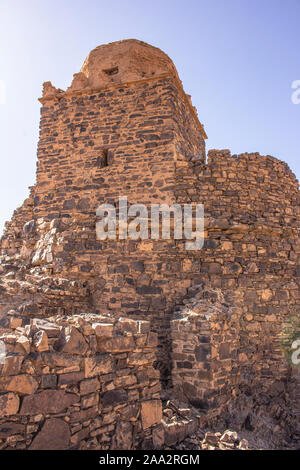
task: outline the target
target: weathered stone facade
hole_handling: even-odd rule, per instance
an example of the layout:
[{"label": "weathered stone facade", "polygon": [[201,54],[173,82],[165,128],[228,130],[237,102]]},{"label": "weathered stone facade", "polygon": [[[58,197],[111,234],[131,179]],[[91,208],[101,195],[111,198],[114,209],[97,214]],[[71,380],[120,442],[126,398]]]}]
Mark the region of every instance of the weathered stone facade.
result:
[{"label": "weathered stone facade", "polygon": [[[66,91],[58,90],[48,81],[43,90],[36,185],[30,189],[30,196],[7,224],[1,243],[0,288],[0,315],[4,327],[10,327],[8,311],[29,319],[56,316],[73,317],[84,312],[150,321],[151,331],[158,334],[157,361],[163,383],[173,383],[175,392],[202,407],[223,408],[242,391],[270,390],[275,382],[286,383],[293,373],[279,349],[278,340],[284,321],[291,315],[299,312],[300,247],[299,238],[299,185],[295,177],[284,162],[254,153],[232,156],[228,150],[205,152],[205,132],[188,95],[184,92],[173,62],[161,51],[135,39],[98,47],[90,53],[80,73],[74,75],[73,83]],[[117,203],[119,196],[127,196],[129,204],[174,203],[203,203],[205,211],[205,245],[200,251],[186,251],[183,240],[96,240],[96,209],[102,202]],[[181,305],[191,306],[192,312]],[[299,385],[294,377],[296,391]]]}]

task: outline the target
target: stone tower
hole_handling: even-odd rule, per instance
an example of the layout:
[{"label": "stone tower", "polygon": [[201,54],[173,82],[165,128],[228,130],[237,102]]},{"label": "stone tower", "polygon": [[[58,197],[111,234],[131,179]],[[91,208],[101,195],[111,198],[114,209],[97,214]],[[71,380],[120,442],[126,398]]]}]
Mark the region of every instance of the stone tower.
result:
[{"label": "stone tower", "polygon": [[[155,329],[164,335],[168,321],[168,315],[177,300],[183,297],[190,283],[178,275],[180,260],[176,255],[178,247],[171,241],[111,241],[100,243],[95,236],[96,207],[103,202],[117,202],[119,196],[127,196],[129,203],[174,203],[181,197],[187,202],[195,199],[184,171],[193,156],[198,165],[205,160],[205,133],[188,96],[184,92],[175,68],[168,56],[158,49],[136,40],[126,40],[98,47],[89,54],[80,72],[76,74],[70,87],[64,92],[53,87],[50,82],[44,83],[38,153],[37,181],[24,205],[14,216],[13,221],[8,226],[2,242],[4,252],[25,277],[22,286],[23,304],[27,289],[27,282],[35,284],[35,288],[28,287],[29,303],[24,304],[23,312],[45,315],[61,312],[71,314],[80,311],[113,312],[153,318]],[[3,313],[11,308],[11,298],[8,305],[4,299]]]},{"label": "stone tower", "polygon": [[[150,320],[152,329],[159,335],[159,362],[164,379],[170,378],[171,350],[173,383],[190,399],[195,395],[203,401],[236,394],[238,390],[270,389],[273,383],[288,378],[292,373],[279,348],[279,335],[286,318],[299,312],[300,245],[299,240],[299,184],[285,163],[270,156],[261,156],[256,153],[231,156],[228,150],[205,152],[205,131],[169,57],[158,49],[137,40],[126,40],[98,47],[92,51],[66,91],[58,90],[48,82],[44,84],[38,151],[37,181],[28,198],[7,224],[1,243],[0,314],[5,319],[12,308],[24,316],[48,317],[55,314],[73,315],[77,313],[90,312]],[[99,241],[96,237],[96,210],[100,203],[117,203],[119,196],[127,196],[129,203],[203,203],[205,211],[205,245],[201,251],[185,251],[183,240],[115,240]],[[174,310],[195,293],[202,302],[210,295],[222,298],[222,309],[214,309],[214,315],[199,317],[197,321],[186,312],[174,318]],[[206,309],[201,303],[200,313]]]}]

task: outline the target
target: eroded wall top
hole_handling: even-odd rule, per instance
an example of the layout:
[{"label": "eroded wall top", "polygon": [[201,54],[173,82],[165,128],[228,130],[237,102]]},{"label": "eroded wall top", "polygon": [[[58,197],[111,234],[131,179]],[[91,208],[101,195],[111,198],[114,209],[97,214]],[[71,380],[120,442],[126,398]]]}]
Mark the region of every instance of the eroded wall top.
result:
[{"label": "eroded wall top", "polygon": [[[71,86],[66,91],[71,92],[86,89],[94,89],[106,87],[115,84],[120,84],[145,79],[154,78],[166,74],[172,74],[179,81],[177,71],[171,59],[163,52],[159,49],[136,39],[129,39],[115,42],[99,46],[91,51],[87,57],[79,73],[75,73]],[[46,82],[43,97],[47,97],[62,91],[50,86],[50,82]]]},{"label": "eroded wall top", "polygon": [[143,42],[134,39],[130,39],[99,46],[90,52],[81,69],[81,71],[87,78],[90,87],[100,87],[109,85],[113,83],[120,83],[158,76],[167,73],[171,73],[178,78],[176,69],[170,58],[163,52],[159,49]]}]

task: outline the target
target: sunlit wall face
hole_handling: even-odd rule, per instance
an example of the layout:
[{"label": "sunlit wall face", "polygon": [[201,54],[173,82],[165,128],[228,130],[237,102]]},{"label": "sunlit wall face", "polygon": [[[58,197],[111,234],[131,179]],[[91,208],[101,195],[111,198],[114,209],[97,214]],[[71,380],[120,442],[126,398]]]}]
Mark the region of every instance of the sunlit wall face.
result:
[{"label": "sunlit wall face", "polygon": [[40,103],[36,100],[41,94],[42,82],[49,80],[57,87],[64,89],[71,84],[73,73],[77,72],[89,51],[100,44],[127,38],[138,38],[159,47],[174,60],[186,92],[190,94],[208,134],[207,148],[230,148],[233,153],[257,151],[263,154],[270,154],[286,161],[299,177],[300,173],[299,149],[300,105],[294,97],[300,95],[292,85],[300,80],[299,46],[300,42],[300,0],[225,0],[151,0],[117,0],[108,2],[100,0],[54,0],[50,2],[43,0],[0,0],[0,134],[1,138],[0,157],[0,232],[16,207],[21,205],[28,193],[27,186],[34,184]]}]

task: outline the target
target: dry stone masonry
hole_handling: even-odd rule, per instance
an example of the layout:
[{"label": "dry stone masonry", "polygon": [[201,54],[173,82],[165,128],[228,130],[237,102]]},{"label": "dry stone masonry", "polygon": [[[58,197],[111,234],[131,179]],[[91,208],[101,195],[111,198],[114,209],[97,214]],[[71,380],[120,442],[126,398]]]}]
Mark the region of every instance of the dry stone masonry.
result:
[{"label": "dry stone masonry", "polygon": [[159,373],[153,366],[157,343],[157,335],[151,332],[149,322],[89,314],[47,319],[32,319],[26,324],[26,318],[10,316],[11,330],[2,331],[1,339],[5,343],[7,353],[5,363],[0,366],[0,437],[1,447],[21,449],[100,449],[130,449],[144,445],[148,440],[153,447],[160,432],[162,413]]},{"label": "dry stone masonry", "polygon": [[[158,49],[137,40],[126,40],[98,47],[92,51],[66,91],[58,89],[47,81],[43,88],[36,184],[30,188],[30,195],[6,225],[0,252],[0,303],[1,339],[7,346],[8,355],[0,371],[0,439],[4,448],[109,448],[131,448],[143,445],[161,447],[170,430],[161,416],[160,384],[172,391],[175,398],[194,406],[212,422],[222,415],[242,427],[259,427],[253,412],[268,401],[285,405],[267,412],[279,421],[278,440],[294,441],[299,438],[299,375],[287,362],[278,344],[284,322],[292,315],[299,315],[300,299],[299,183],[286,164],[271,156],[262,156],[256,153],[233,155],[227,150],[205,152],[206,133],[169,57]],[[185,240],[98,240],[96,236],[96,208],[103,203],[117,204],[119,196],[127,196],[129,204],[205,204],[205,244],[201,250],[186,251]],[[177,435],[175,442],[186,436],[186,429]],[[194,424],[187,423],[190,433],[195,431]]]}]

